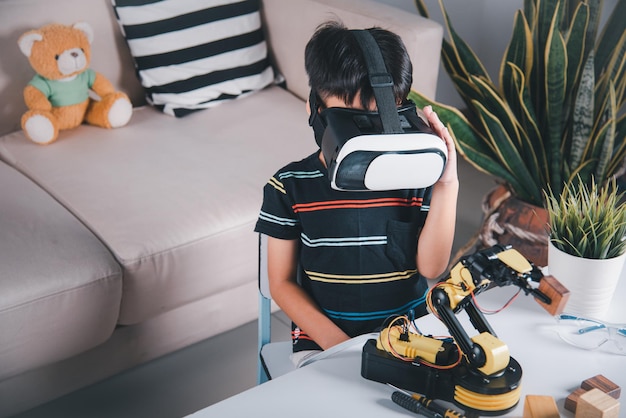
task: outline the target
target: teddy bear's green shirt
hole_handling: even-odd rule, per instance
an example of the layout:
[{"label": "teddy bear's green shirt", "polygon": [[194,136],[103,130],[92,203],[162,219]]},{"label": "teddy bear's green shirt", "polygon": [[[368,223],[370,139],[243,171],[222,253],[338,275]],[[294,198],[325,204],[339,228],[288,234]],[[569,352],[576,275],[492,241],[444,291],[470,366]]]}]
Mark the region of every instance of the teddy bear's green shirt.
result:
[{"label": "teddy bear's green shirt", "polygon": [[39,75],[35,75],[29,84],[41,91],[48,99],[54,107],[66,106],[80,103],[88,99],[89,90],[95,81],[96,75],[94,70],[88,69],[79,74],[73,79],[68,81],[47,79]]}]

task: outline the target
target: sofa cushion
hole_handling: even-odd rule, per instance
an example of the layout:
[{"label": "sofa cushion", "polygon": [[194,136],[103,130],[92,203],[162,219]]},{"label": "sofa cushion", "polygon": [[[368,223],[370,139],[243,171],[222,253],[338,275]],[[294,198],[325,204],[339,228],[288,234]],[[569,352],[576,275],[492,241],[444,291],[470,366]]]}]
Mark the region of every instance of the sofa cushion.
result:
[{"label": "sofa cushion", "polygon": [[0,380],[28,369],[67,358],[104,342],[111,334],[116,324],[119,311],[122,285],[121,270],[109,252],[95,236],[50,196],[17,171],[0,162],[0,229],[2,237],[0,241],[0,264],[2,271],[0,280]]},{"label": "sofa cushion", "polygon": [[[85,125],[62,133],[55,144],[43,147],[27,141],[21,131],[0,138],[0,158],[17,167],[39,183],[86,225],[109,247],[124,269],[124,290],[120,315],[120,323],[132,324],[189,302],[257,280],[257,235],[252,231],[261,205],[263,185],[280,167],[291,161],[302,158],[316,149],[303,102],[279,86],[272,86],[244,99],[229,102],[205,112],[197,112],[182,119],[174,119],[148,106],[136,110],[129,124],[123,128],[107,130]],[[257,303],[253,300],[232,303]]]},{"label": "sofa cushion", "polygon": [[267,57],[267,47],[262,30],[258,0],[226,0],[160,1],[112,0],[121,27],[135,61],[141,83],[145,87],[148,101],[169,115],[182,116],[192,111],[212,107],[220,103],[260,89],[272,83],[274,76]]}]

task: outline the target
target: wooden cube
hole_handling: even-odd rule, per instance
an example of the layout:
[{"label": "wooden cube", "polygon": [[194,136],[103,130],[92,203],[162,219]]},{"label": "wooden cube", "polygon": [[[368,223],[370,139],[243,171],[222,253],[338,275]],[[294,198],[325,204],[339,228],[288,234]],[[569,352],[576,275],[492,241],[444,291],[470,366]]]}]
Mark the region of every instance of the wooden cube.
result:
[{"label": "wooden cube", "polygon": [[615,399],[607,394],[596,388],[593,388],[580,396],[576,408],[575,418],[619,418],[619,413],[620,403]]},{"label": "wooden cube", "polygon": [[557,406],[555,401],[551,396],[531,395],[527,395],[525,399],[523,415],[523,418],[560,418]]},{"label": "wooden cube", "polygon": [[576,412],[576,406],[581,395],[592,389],[598,389],[616,399],[619,399],[621,392],[621,387],[602,375],[597,375],[585,380],[581,383],[581,387],[572,392],[565,400],[564,408],[569,411]]},{"label": "wooden cube", "polygon": [[547,311],[552,315],[557,315],[562,313],[569,298],[570,294],[569,290],[558,281],[554,276],[549,275],[541,278],[538,289],[552,300],[550,304],[546,304],[538,299],[535,300]]},{"label": "wooden cube", "polygon": [[564,408],[569,411],[575,413],[576,411],[576,406],[578,402],[580,395],[581,395],[587,392],[588,391],[582,388],[579,388],[574,391],[565,399]]},{"label": "wooden cube", "polygon": [[607,378],[602,375],[597,375],[593,377],[585,380],[581,384],[581,389],[590,390],[596,388],[616,399],[619,399],[621,392],[621,388],[616,384]]}]

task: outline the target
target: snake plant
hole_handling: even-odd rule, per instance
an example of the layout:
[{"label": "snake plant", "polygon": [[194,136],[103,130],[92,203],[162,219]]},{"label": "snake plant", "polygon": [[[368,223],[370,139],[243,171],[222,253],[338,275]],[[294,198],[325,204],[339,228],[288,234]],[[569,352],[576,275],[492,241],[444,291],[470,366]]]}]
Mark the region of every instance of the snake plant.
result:
[{"label": "snake plant", "polygon": [[[545,206],[544,191],[549,189],[557,195],[568,184],[578,178],[583,182],[603,184],[621,170],[626,154],[626,18],[626,1],[618,1],[603,27],[599,27],[603,0],[524,0],[523,9],[515,12],[512,35],[500,67],[498,85],[491,79],[478,57],[454,29],[443,4],[443,0],[439,0],[448,34],[442,45],[442,64],[467,107],[461,110],[432,100],[413,90],[409,97],[420,106],[431,105],[451,128],[459,154],[477,168],[503,181],[517,198],[537,206]],[[424,18],[429,16],[423,0],[415,0],[418,11]]]},{"label": "snake plant", "polygon": [[569,254],[579,257],[594,259],[609,259],[623,254],[626,250],[626,205],[623,201],[623,193],[619,191],[614,177],[613,178],[601,186],[594,183],[590,185],[578,181],[568,183],[557,196],[552,190],[545,191],[547,213],[548,211],[550,240],[557,248]]}]

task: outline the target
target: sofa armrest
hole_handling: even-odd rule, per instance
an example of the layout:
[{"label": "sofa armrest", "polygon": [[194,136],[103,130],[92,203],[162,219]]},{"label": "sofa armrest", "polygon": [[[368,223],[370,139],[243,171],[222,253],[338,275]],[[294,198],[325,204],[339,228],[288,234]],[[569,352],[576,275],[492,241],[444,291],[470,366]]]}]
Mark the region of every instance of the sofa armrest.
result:
[{"label": "sofa armrest", "polygon": [[435,98],[441,47],[443,36],[443,29],[439,23],[423,18],[416,13],[411,13],[374,0],[263,0],[263,15],[270,50],[277,69],[285,77],[288,89],[304,100],[308,99],[309,88],[304,66],[304,48],[317,26],[326,21],[338,19],[351,28],[363,28],[378,26],[395,32],[403,39],[413,63],[413,88],[431,98]]}]

